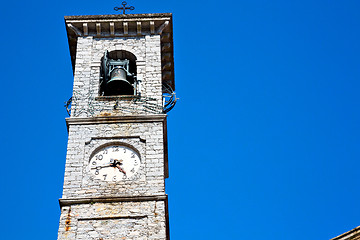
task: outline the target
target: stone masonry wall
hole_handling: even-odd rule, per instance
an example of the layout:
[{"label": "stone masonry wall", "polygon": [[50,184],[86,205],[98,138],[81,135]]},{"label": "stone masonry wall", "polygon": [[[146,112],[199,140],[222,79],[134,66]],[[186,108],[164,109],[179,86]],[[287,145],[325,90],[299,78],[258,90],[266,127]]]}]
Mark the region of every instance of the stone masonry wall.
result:
[{"label": "stone masonry wall", "polygon": [[81,204],[77,205],[63,207],[61,213],[58,240],[110,240],[121,240],[125,239],[130,240],[166,240],[166,230],[165,205],[164,201],[146,201],[144,202],[127,202]]},{"label": "stone masonry wall", "polygon": [[[155,195],[162,195],[165,193],[164,178],[163,129],[162,122],[151,122],[149,123],[127,123],[84,125],[70,125],[64,182],[63,193],[63,198],[102,197],[136,196]],[[95,179],[93,175],[86,170],[90,160],[90,155],[96,148],[109,143],[124,143],[134,147],[140,152],[141,163],[140,168],[133,178],[122,181],[114,182],[108,182]]]},{"label": "stone masonry wall", "polygon": [[[166,240],[166,212],[164,200],[136,200],[136,197],[149,196],[165,196],[164,173],[164,142],[163,121],[158,118],[153,121],[135,121],[136,116],[145,115],[151,118],[150,115],[162,113],[161,44],[159,35],[141,37],[113,38],[78,37],[71,112],[71,119],[87,118],[93,121],[97,116],[106,117],[128,115],[134,116],[134,121],[130,120],[111,123],[105,121],[82,124],[69,123],[69,133],[62,199],[83,199],[135,197],[129,201],[111,202],[78,203],[62,207],[60,220],[58,240],[118,240],[122,239],[137,240]],[[101,59],[105,51],[124,50],[133,53],[137,59],[137,75],[142,81],[141,99],[118,100],[99,98],[100,70]],[[101,147],[109,144],[122,144],[137,149],[140,155],[140,169],[129,179],[114,182],[97,180],[87,169],[92,153]]]},{"label": "stone masonry wall", "polygon": [[[145,114],[152,114],[161,113],[162,109],[162,86],[161,63],[161,48],[160,35],[142,36],[144,37],[114,38],[95,38],[91,36],[78,38],[73,90],[73,99],[71,111],[71,117],[89,117],[107,114],[114,115]],[[106,50],[110,51],[123,50],[133,53],[137,59],[137,77],[142,80],[141,89],[141,99],[135,99],[126,101],[106,100],[95,100],[99,96],[100,70],[101,60]],[[116,109],[113,108],[116,104]]]}]

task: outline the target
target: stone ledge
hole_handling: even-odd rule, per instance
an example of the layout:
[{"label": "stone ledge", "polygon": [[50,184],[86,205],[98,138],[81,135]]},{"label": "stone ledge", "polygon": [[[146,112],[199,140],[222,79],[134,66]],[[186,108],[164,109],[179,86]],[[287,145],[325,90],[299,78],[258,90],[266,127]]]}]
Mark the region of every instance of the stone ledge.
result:
[{"label": "stone ledge", "polygon": [[66,118],[66,123],[68,128],[69,126],[70,125],[80,125],[99,124],[120,123],[137,123],[142,122],[140,123],[147,122],[164,122],[166,119],[167,115],[165,114],[159,114],[157,115],[134,115],[114,116],[100,117],[84,118],[80,118],[74,117]]},{"label": "stone ledge", "polygon": [[133,202],[154,201],[166,201],[167,199],[167,195],[158,195],[156,196],[143,196],[123,197],[119,197],[99,198],[79,198],[63,199],[59,199],[59,201],[60,207],[73,205],[78,204],[102,203],[125,202]]},{"label": "stone ledge", "polygon": [[131,101],[135,99],[141,99],[141,97],[137,95],[119,95],[115,96],[101,96],[95,97],[95,100],[98,101],[111,101],[124,100]]},{"label": "stone ledge", "polygon": [[118,216],[102,217],[85,218],[78,218],[78,221],[89,221],[96,220],[94,221],[105,220],[124,219],[140,219],[148,217],[147,215],[139,215],[141,216],[133,215],[128,215],[124,216]]},{"label": "stone ledge", "polygon": [[[114,135],[116,136],[106,137],[91,137],[91,140],[102,139],[106,139],[110,140],[115,139],[137,139],[137,137],[140,141],[141,142],[146,143],[146,139],[141,138],[141,136],[118,136]],[[91,142],[89,141],[90,142],[85,142],[85,144],[89,144]]]}]

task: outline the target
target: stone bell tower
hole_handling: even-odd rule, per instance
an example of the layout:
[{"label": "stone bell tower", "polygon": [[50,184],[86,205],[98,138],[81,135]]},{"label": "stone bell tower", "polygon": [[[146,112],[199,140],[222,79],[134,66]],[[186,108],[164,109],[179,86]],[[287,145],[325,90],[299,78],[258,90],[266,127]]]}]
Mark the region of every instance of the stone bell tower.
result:
[{"label": "stone bell tower", "polygon": [[166,113],[175,106],[172,22],[172,14],[141,14],[66,16],[65,20],[74,74],[73,96],[66,104],[70,117],[66,119],[68,130],[68,142],[63,191],[60,201],[61,213],[58,235],[58,240],[120,240],[124,239],[135,240],[155,239],[160,240],[169,239],[169,226],[167,200],[165,192],[165,179],[168,175]]}]

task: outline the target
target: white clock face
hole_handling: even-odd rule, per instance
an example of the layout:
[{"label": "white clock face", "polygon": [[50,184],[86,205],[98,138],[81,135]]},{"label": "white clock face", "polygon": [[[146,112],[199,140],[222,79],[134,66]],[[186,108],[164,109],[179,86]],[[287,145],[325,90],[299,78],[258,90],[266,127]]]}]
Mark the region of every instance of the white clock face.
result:
[{"label": "white clock face", "polygon": [[95,178],[105,181],[111,181],[113,182],[125,180],[131,178],[138,170],[140,166],[140,159],[139,154],[132,149],[128,147],[119,145],[112,145],[103,148],[97,151],[91,158],[89,163],[88,170],[93,174]]}]

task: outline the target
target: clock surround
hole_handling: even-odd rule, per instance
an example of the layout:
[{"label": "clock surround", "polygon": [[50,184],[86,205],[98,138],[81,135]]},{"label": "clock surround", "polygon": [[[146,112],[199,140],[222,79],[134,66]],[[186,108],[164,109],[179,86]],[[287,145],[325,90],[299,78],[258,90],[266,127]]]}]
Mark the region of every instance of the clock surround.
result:
[{"label": "clock surround", "polygon": [[110,181],[114,182],[119,181],[133,180],[141,165],[141,160],[139,152],[135,149],[120,143],[116,144],[112,143],[108,143],[107,145],[101,147],[97,150],[91,154],[91,157],[89,161],[87,170],[92,174],[94,178],[106,181]]}]

